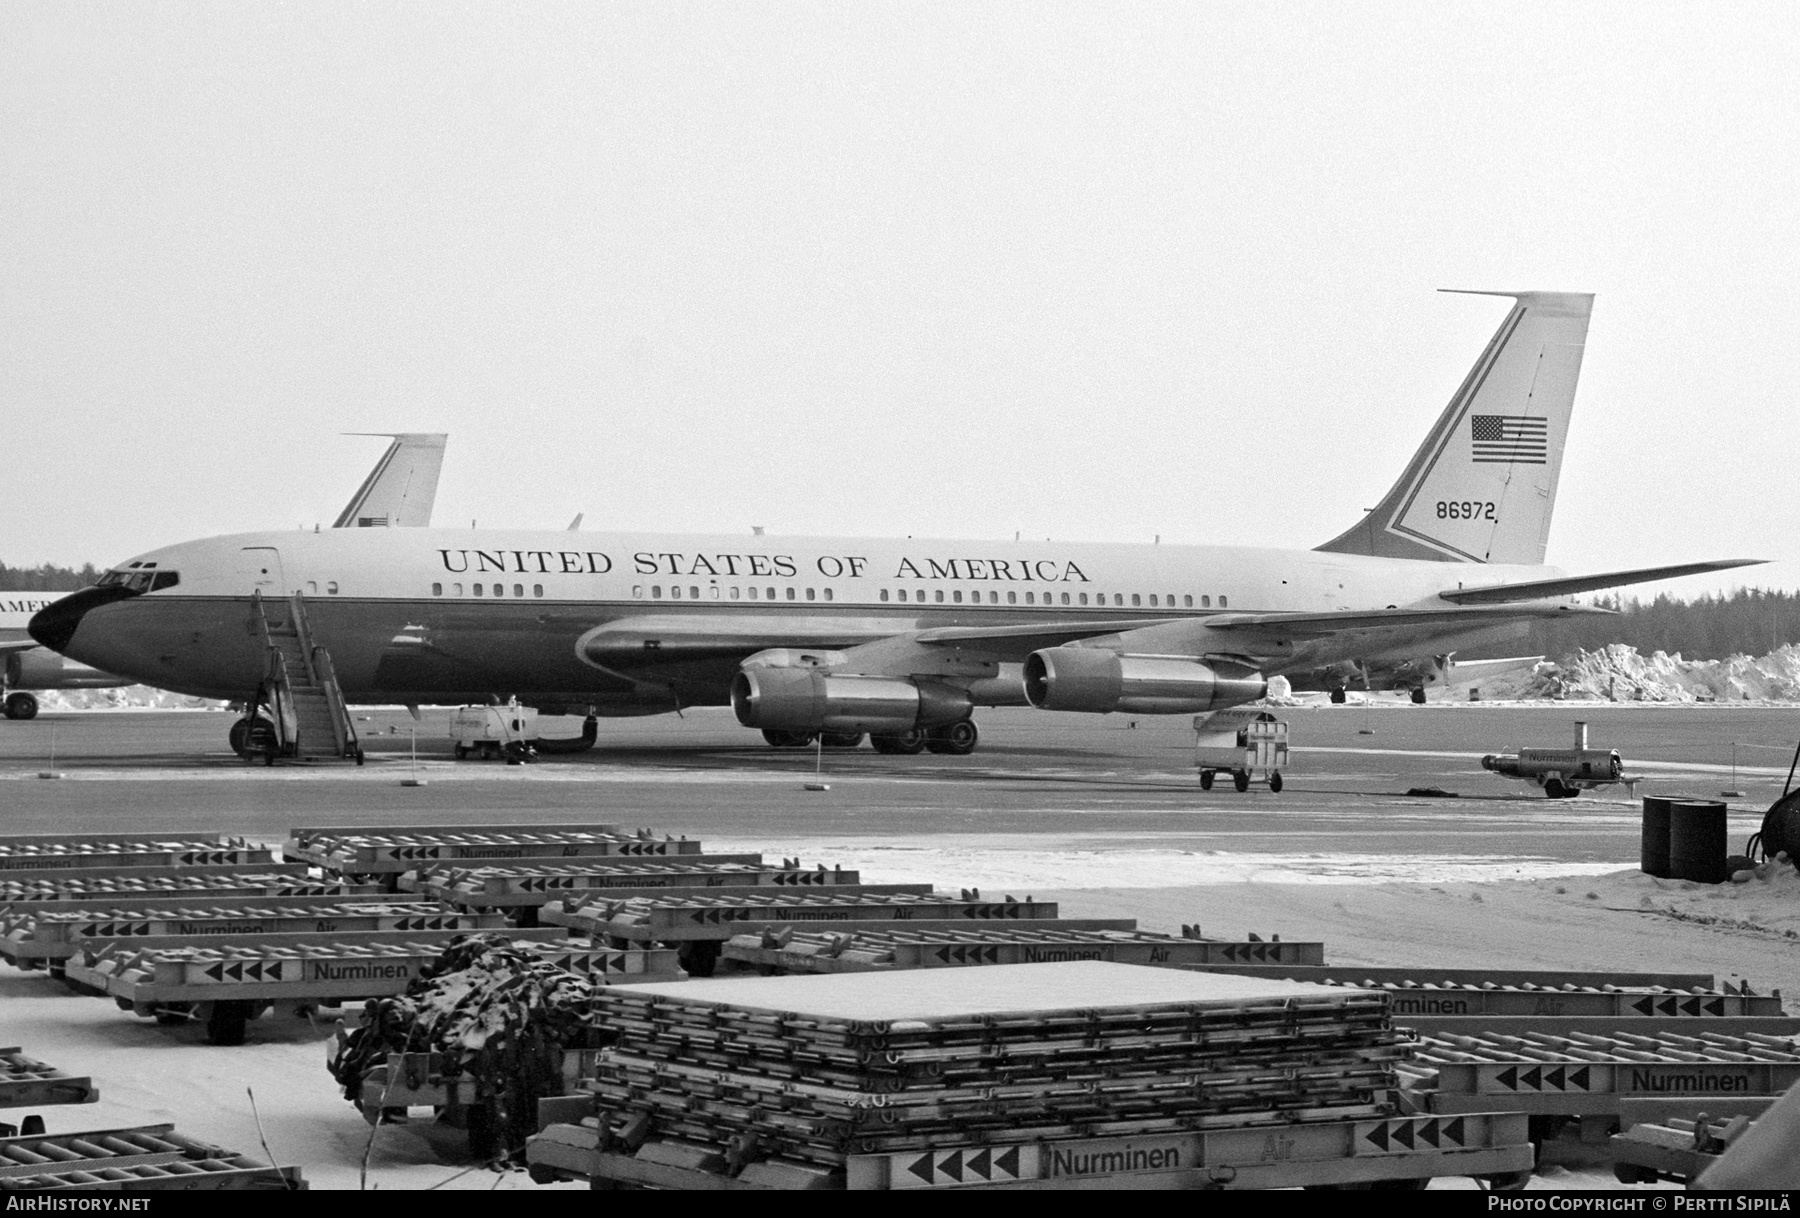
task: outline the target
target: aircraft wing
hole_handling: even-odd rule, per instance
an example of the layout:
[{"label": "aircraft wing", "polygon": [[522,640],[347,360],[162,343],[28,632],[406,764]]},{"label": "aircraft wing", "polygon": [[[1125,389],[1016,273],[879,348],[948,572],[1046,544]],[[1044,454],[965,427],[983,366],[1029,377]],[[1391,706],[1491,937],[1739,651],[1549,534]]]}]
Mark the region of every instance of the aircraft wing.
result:
[{"label": "aircraft wing", "polygon": [[1441,599],[1463,605],[1499,604],[1578,594],[1584,592],[1759,564],[1768,560],[1731,559],[1581,576],[1448,590],[1438,593]]},{"label": "aircraft wing", "polygon": [[947,627],[927,629],[913,636],[918,643],[929,645],[992,644],[1025,654],[1041,648],[1057,646],[1087,638],[1164,625],[1179,619],[1154,618],[1129,620],[1033,623],[1021,625],[992,627]]},{"label": "aircraft wing", "polygon": [[0,640],[0,654],[4,654],[32,649],[41,646],[34,640],[28,637],[23,639],[11,640]]},{"label": "aircraft wing", "polygon": [[1467,626],[1474,629],[1487,624],[1525,619],[1612,614],[1612,610],[1557,602],[1542,602],[1446,609],[1396,609],[1213,615],[1200,621],[1207,629],[1284,635],[1294,637],[1320,637],[1344,632],[1423,626]]}]

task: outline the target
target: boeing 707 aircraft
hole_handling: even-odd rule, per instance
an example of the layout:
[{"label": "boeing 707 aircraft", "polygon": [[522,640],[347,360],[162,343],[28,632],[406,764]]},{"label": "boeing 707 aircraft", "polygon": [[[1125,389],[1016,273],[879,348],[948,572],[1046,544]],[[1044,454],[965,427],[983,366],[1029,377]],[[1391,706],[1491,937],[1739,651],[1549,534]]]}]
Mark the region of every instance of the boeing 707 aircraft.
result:
[{"label": "boeing 707 aircraft", "polygon": [[1506,318],[1388,495],[1338,537],[1310,551],[1249,547],[359,528],[232,535],[174,545],[135,557],[33,617],[33,638],[86,664],[184,693],[265,705],[272,618],[303,618],[349,703],[456,704],[512,697],[543,712],[623,717],[726,704],[773,744],[856,743],[867,732],[881,751],[968,754],[977,744],[976,707],[1026,704],[1052,711],[1190,714],[1260,699],[1275,673],[1317,678],[1351,666],[1396,665],[1519,634],[1528,620],[1598,612],[1571,599],[1588,591],[1743,565],[1750,560],[1714,561],[1574,577],[1542,564],[1593,297],[1583,294],[1518,292]]}]

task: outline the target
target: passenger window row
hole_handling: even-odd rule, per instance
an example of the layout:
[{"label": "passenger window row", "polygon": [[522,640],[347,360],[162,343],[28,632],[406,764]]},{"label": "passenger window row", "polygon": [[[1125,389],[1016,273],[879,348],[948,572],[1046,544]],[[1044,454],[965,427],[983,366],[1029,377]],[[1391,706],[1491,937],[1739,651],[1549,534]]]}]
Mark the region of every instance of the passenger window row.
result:
[{"label": "passenger window row", "polygon": [[[1090,593],[1058,593],[1026,591],[1022,594],[1025,605],[1053,604],[1086,606],[1090,604]],[[902,588],[893,591],[892,600],[902,603],[927,603],[928,595],[926,589],[909,590]],[[931,603],[965,603],[965,593],[960,590],[939,590],[931,592]],[[1177,594],[1148,594],[1148,608],[1177,607]],[[1110,593],[1112,606],[1123,607],[1127,606],[1127,594]],[[1094,593],[1091,602],[1096,606],[1108,606],[1108,593]],[[983,604],[983,593],[977,590],[966,593],[968,603]],[[1005,595],[1005,604],[1020,604],[1021,593],[1009,590]],[[1144,607],[1144,594],[1129,594],[1129,606]],[[986,604],[1000,604],[1000,592],[992,590],[986,592]],[[1184,594],[1180,599],[1181,608],[1194,608],[1196,597]],[[1200,608],[1212,608],[1212,596],[1208,594],[1199,596]],[[890,602],[890,590],[881,589],[878,600]],[[1220,608],[1228,607],[1227,596],[1218,597]]]},{"label": "passenger window row", "polygon": [[[470,587],[471,594],[476,597],[485,597],[490,586],[474,582]],[[491,584],[491,595],[496,598],[501,598],[507,595],[506,585],[499,583]],[[449,596],[460,597],[464,595],[464,584],[457,582],[449,585]],[[524,598],[526,594],[524,586],[520,584],[513,584],[510,595],[514,598]],[[445,584],[433,582],[432,587],[432,596],[437,597],[445,596]],[[541,598],[545,595],[543,585],[534,583],[530,594],[536,598]],[[334,584],[331,591],[337,591]]]}]

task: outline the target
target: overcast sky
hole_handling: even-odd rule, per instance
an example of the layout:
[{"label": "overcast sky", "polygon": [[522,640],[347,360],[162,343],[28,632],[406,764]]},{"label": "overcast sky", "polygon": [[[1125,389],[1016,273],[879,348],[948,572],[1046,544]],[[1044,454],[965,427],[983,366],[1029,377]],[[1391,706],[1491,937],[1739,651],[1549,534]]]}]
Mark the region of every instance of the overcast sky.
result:
[{"label": "overcast sky", "polygon": [[1744,582],[1800,586],[1795,389],[1800,342],[1800,6],[1785,4],[715,4],[329,4],[0,5],[0,415],[5,421],[0,561],[109,564],[144,548],[215,533],[330,523],[382,449],[341,432],[413,429],[450,433],[435,523],[560,528],[581,511],[589,528],[1072,539],[1315,545],[1337,534],[1385,491],[1506,312],[1504,300],[1435,294],[1440,286],[1597,292],[1548,558],[1575,571],[1744,555],[1784,560]]}]

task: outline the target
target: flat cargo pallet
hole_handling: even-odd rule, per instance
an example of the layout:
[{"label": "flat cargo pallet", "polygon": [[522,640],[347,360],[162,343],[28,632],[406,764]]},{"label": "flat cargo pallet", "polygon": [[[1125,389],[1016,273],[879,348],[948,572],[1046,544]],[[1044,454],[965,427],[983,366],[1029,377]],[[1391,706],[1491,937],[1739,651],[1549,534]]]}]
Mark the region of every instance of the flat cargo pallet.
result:
[{"label": "flat cargo pallet", "polygon": [[868,1191],[933,1189],[994,1190],[1149,1188],[1182,1189],[1255,1189],[1424,1180],[1442,1176],[1469,1176],[1517,1185],[1530,1171],[1534,1157],[1523,1114],[1482,1112],[1445,1119],[1420,1117],[1327,1121],[1004,1144],[942,1143],[891,1154],[847,1155],[842,1169],[793,1159],[734,1164],[711,1147],[669,1140],[648,1140],[634,1151],[601,1147],[598,1127],[590,1124],[552,1124],[529,1142],[527,1152],[534,1179],[585,1179],[597,1184],[697,1189],[799,1189]]},{"label": "flat cargo pallet", "polygon": [[89,1078],[72,1076],[50,1065],[25,1056],[19,1046],[0,1048],[0,1108],[47,1105],[91,1103],[98,1100],[100,1093]]},{"label": "flat cargo pallet", "polygon": [[97,871],[47,878],[40,872],[27,881],[0,881],[0,907],[14,904],[52,902],[114,902],[161,896],[181,896],[203,894],[220,898],[262,896],[336,896],[379,892],[378,886],[338,880],[322,880],[309,876],[303,868],[278,866],[231,868],[137,869],[130,873]]},{"label": "flat cargo pallet", "polygon": [[0,956],[20,968],[34,968],[73,957],[94,941],[122,939],[147,940],[181,936],[204,941],[214,935],[263,935],[365,931],[462,931],[503,928],[505,916],[454,911],[439,902],[378,897],[306,899],[309,905],[277,900],[199,906],[192,901],[171,902],[168,908],[155,908],[139,902],[96,909],[65,910],[55,905],[22,906],[0,912]]},{"label": "flat cargo pallet", "polygon": [[1321,943],[1202,940],[1137,931],[1086,931],[1043,929],[1027,921],[941,930],[916,930],[909,925],[854,932],[740,933],[728,941],[722,954],[729,960],[792,972],[825,973],[1091,960],[1178,967],[1184,963],[1251,955],[1272,961],[1285,956],[1299,964],[1323,958]]},{"label": "flat cargo pallet", "polygon": [[0,837],[0,879],[25,878],[15,873],[102,868],[113,870],[126,867],[182,867],[272,863],[278,860],[269,847],[255,846],[241,839],[218,841],[201,838],[167,838],[125,840],[108,838],[81,840],[62,838],[40,843],[19,843]]},{"label": "flat cargo pallet", "polygon": [[484,908],[542,906],[562,893],[619,889],[704,889],[731,888],[823,889],[860,885],[857,871],[765,867],[755,863],[733,862],[681,863],[666,864],[587,863],[466,869],[448,868],[404,874],[398,879],[400,889],[428,893],[457,905]]},{"label": "flat cargo pallet", "polygon": [[515,822],[462,824],[434,827],[372,824],[356,826],[302,826],[289,829],[287,848],[299,851],[328,851],[332,839],[389,837],[397,841],[429,842],[447,834],[470,835],[519,833],[524,834],[575,834],[643,836],[644,831],[632,831],[613,823],[569,822],[533,824]]},{"label": "flat cargo pallet", "polygon": [[318,835],[290,841],[284,851],[291,857],[303,859],[341,873],[376,874],[405,872],[429,863],[475,860],[563,859],[589,857],[646,858],[703,856],[702,842],[685,838],[657,840],[628,835],[582,831],[545,832],[522,828],[501,832],[475,832],[447,829],[440,831],[374,831],[351,835]]},{"label": "flat cargo pallet", "polygon": [[1800,1043],[1770,1035],[1731,1036],[1708,1032],[1648,1036],[1609,1032],[1520,1037],[1494,1034],[1428,1037],[1419,1042],[1414,1059],[1399,1068],[1404,1081],[1424,1109],[1439,1114],[1492,1110],[1497,1105],[1539,1116],[1617,1116],[1622,1101],[1683,1095],[1737,1097],[1775,1095],[1800,1082]]},{"label": "flat cargo pallet", "polygon": [[1714,991],[1719,987],[1713,974],[1545,970],[1493,970],[1473,968],[1449,968],[1430,965],[1383,967],[1348,964],[1305,967],[1249,964],[1188,965],[1194,971],[1215,972],[1327,984],[1335,983],[1379,989],[1396,985],[1558,986],[1643,988],[1660,987],[1678,990]]},{"label": "flat cargo pallet", "polygon": [[659,893],[647,896],[587,896],[552,902],[539,911],[539,920],[578,929],[595,936],[635,942],[726,941],[742,933],[806,923],[906,925],[911,928],[934,922],[960,926],[1001,920],[1024,924],[1057,918],[1058,904],[1050,901],[989,901],[933,895],[929,885],[865,885],[852,889],[808,894],[774,891],[719,893]]},{"label": "flat cargo pallet", "polygon": [[46,1136],[39,1134],[0,1139],[0,1191],[25,1192],[66,1190],[105,1191],[245,1189],[291,1191],[307,1188],[299,1168],[270,1166],[229,1150],[176,1133],[169,1124]]},{"label": "flat cargo pallet", "polygon": [[[203,1002],[362,999],[400,994],[444,951],[445,939],[425,941],[230,947],[205,946],[144,952],[121,940],[88,958],[71,960],[67,966],[68,981],[112,996],[142,1013],[150,1013],[167,1004]],[[507,937],[541,956],[547,963],[580,974],[598,985],[682,979],[673,950],[612,949],[562,937],[561,930],[507,931]]]}]

